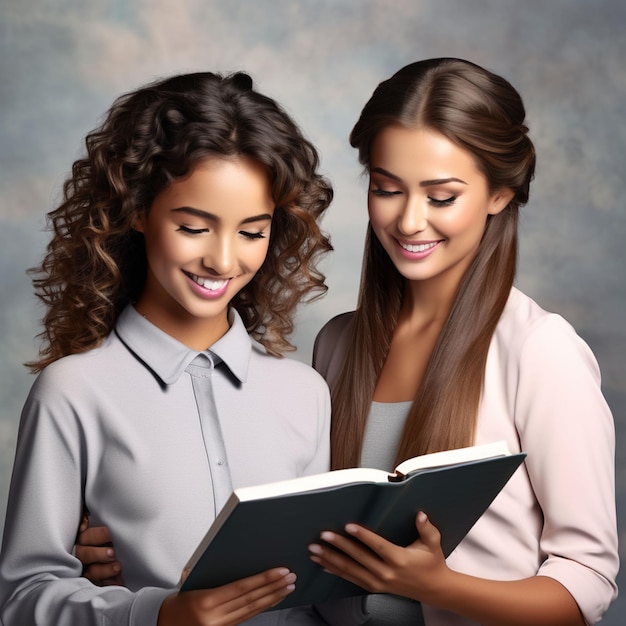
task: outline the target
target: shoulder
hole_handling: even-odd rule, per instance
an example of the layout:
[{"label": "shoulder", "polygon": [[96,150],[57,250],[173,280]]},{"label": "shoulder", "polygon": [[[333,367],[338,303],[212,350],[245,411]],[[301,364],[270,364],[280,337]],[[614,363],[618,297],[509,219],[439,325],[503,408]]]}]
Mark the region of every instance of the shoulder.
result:
[{"label": "shoulder", "polygon": [[255,374],[261,373],[263,378],[272,380],[283,389],[293,387],[310,389],[327,393],[327,386],[323,378],[309,365],[288,356],[280,357],[269,354],[261,344],[252,339],[251,366],[255,368]]},{"label": "shoulder", "polygon": [[92,388],[101,384],[103,380],[108,380],[115,372],[120,370],[122,356],[120,352],[121,343],[112,332],[100,346],[84,352],[65,356],[50,364],[39,373],[32,386],[30,396],[47,401],[59,400],[63,398],[71,399],[88,398]]},{"label": "shoulder", "polygon": [[325,324],[319,332],[315,341],[316,346],[329,342],[335,341],[343,336],[348,330],[355,315],[355,311],[351,311],[349,312],[345,312],[334,317]]},{"label": "shoulder", "polygon": [[69,447],[73,447],[80,438],[85,423],[90,421],[97,414],[102,392],[99,388],[103,380],[107,380],[107,371],[99,366],[103,345],[83,353],[65,356],[48,365],[38,374],[33,383],[22,408],[20,426],[21,437],[36,437],[36,431],[51,444],[58,439],[63,440]]},{"label": "shoulder", "polygon": [[495,339],[501,350],[506,350],[511,358],[541,364],[543,369],[550,364],[563,363],[572,359],[576,362],[584,362],[595,371],[597,367],[597,362],[587,343],[579,336],[571,324],[560,315],[545,310],[527,295],[514,288],[512,291],[496,330]]},{"label": "shoulder", "polygon": [[516,333],[525,329],[529,331],[546,323],[556,323],[571,327],[560,315],[546,311],[534,300],[517,288],[512,288],[510,295],[498,325],[499,332],[507,331]]},{"label": "shoulder", "polygon": [[253,341],[248,373],[245,385],[248,392],[240,396],[240,402],[250,406],[253,411],[272,415],[276,419],[281,416],[283,427],[289,429],[304,429],[309,433],[311,428],[317,432],[316,437],[327,437],[330,426],[330,417],[331,413],[329,388],[324,378],[310,366],[291,357],[278,357],[267,353],[263,346]]},{"label": "shoulder", "polygon": [[486,374],[486,384],[494,385],[497,381],[507,392],[518,430],[528,431],[532,428],[545,435],[551,427],[562,433],[583,432],[592,437],[600,422],[605,423],[608,441],[612,427],[612,417],[602,393],[600,368],[592,350],[563,317],[546,311],[530,298],[517,290],[513,290],[491,345]]},{"label": "shoulder", "polygon": [[325,379],[331,387],[340,372],[350,341],[352,324],[354,317],[354,311],[341,314],[333,318],[323,326],[316,338],[313,351],[313,366]]},{"label": "shoulder", "polygon": [[105,356],[109,350],[109,337],[101,345],[84,352],[69,355],[62,357],[45,367],[38,376],[39,380],[56,384],[65,381],[69,384],[74,377],[83,378],[89,372],[99,369]]}]

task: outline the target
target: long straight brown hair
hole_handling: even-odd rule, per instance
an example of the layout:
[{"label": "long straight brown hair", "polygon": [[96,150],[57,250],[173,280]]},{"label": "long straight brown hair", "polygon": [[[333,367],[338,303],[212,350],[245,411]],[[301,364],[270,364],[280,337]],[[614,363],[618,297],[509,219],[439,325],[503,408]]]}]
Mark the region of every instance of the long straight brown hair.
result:
[{"label": "long straight brown hair", "polygon": [[[395,462],[420,454],[470,445],[473,441],[489,345],[513,284],[517,260],[517,231],[519,207],[527,202],[530,182],[534,174],[535,152],[524,122],[525,110],[519,94],[506,80],[470,62],[447,58],[422,61],[408,65],[379,85],[365,106],[350,136],[351,145],[358,149],[360,163],[369,170],[371,144],[378,132],[389,125],[435,130],[472,154],[478,167],[486,177],[491,191],[510,189],[514,194],[506,208],[498,214],[489,217],[477,254],[460,283],[450,312],[438,339],[408,417]],[[332,385],[332,467],[339,468],[358,465],[366,421],[376,384],[387,356],[401,307],[405,283],[370,227],[366,239],[358,304],[351,327],[351,339],[340,374]]]}]

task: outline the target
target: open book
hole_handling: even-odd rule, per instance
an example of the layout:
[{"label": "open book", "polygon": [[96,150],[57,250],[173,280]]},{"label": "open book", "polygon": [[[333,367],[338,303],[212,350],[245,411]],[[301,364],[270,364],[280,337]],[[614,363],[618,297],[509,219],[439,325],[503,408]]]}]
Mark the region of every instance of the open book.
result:
[{"label": "open book", "polygon": [[354,522],[369,528],[397,544],[406,546],[417,539],[415,516],[423,510],[441,533],[443,553],[448,556],[484,512],[525,458],[523,453],[511,454],[504,441],[495,443],[429,454],[409,459],[398,465],[394,473],[365,468],[352,468],[235,490],[219,514],[187,564],[180,587],[183,591],[214,587],[276,567],[284,566],[297,574],[296,589],[274,609],[279,609],[365,593],[363,589],[326,572],[309,558],[308,544],[320,541],[320,533],[325,530],[341,532],[347,523]]}]

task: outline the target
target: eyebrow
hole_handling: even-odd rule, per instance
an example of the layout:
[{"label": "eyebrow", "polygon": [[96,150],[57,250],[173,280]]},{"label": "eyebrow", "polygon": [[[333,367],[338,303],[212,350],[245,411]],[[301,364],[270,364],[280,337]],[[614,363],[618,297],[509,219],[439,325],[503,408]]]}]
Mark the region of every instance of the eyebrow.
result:
[{"label": "eyebrow", "polygon": [[[217,222],[221,221],[221,217],[206,211],[192,207],[184,206],[172,209],[173,212],[182,213]],[[244,219],[241,224],[253,223],[259,221],[272,220],[272,215],[267,213],[249,217]]]},{"label": "eyebrow", "polygon": [[[449,178],[436,179],[420,181],[420,187],[426,187],[449,183],[450,182],[458,182],[463,184],[467,184],[466,182],[458,178],[454,177],[447,177]],[[404,182],[400,177],[380,167],[372,168],[370,172],[377,173],[382,175],[398,182]]]}]

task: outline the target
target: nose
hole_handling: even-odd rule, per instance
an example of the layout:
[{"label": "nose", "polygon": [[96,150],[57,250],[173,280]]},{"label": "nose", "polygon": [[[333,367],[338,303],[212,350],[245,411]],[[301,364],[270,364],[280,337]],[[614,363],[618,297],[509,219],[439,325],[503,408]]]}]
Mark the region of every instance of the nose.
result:
[{"label": "nose", "polygon": [[218,237],[210,242],[209,246],[203,257],[203,266],[211,273],[220,276],[226,276],[230,274],[235,264],[235,247],[228,237]]},{"label": "nose", "polygon": [[425,230],[427,223],[427,207],[424,201],[417,197],[409,197],[398,219],[397,227],[400,232],[405,235],[411,235]]}]

